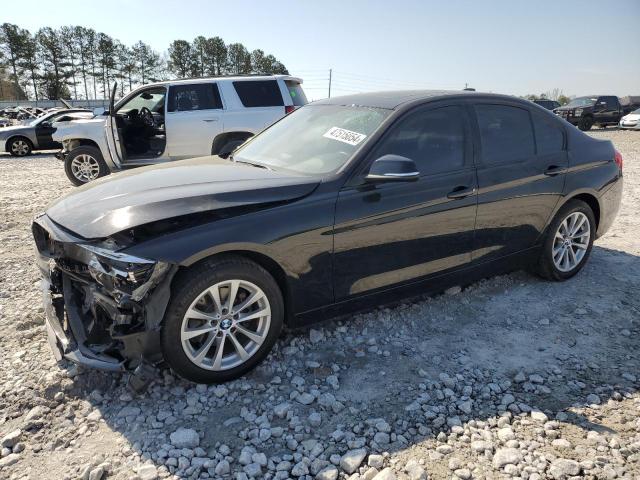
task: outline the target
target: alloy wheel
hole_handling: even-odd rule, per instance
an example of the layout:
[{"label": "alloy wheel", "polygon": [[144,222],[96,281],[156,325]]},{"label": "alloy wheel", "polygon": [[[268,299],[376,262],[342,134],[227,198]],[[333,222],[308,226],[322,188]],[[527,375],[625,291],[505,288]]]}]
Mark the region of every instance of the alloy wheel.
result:
[{"label": "alloy wheel", "polygon": [[74,176],[79,180],[84,183],[94,180],[99,177],[100,169],[98,161],[90,155],[86,154],[78,154],[71,162],[71,170]]},{"label": "alloy wheel", "polygon": [[271,321],[271,308],[266,294],[256,285],[248,281],[234,279],[215,284],[198,295],[188,308],[183,318],[180,333],[183,350],[191,362],[200,368],[216,371],[228,370],[244,363],[256,353],[267,338]]},{"label": "alloy wheel", "polygon": [[24,140],[20,139],[14,141],[11,145],[11,150],[15,155],[20,156],[24,156],[28,154],[29,152],[29,147],[28,143]]},{"label": "alloy wheel", "polygon": [[583,212],[573,212],[566,217],[560,224],[556,232],[552,248],[552,255],[554,264],[559,271],[563,272],[570,272],[578,266],[584,257],[590,244],[590,223],[588,218]]}]

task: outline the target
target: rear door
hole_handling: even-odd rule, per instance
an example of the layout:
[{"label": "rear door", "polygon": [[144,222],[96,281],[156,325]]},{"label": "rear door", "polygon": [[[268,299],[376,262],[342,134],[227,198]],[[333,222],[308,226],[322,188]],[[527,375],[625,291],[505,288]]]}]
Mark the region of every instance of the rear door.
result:
[{"label": "rear door", "polygon": [[543,231],[562,193],[567,165],[565,132],[560,121],[545,112],[531,111],[522,105],[497,102],[479,103],[474,105],[477,148],[480,153],[477,167],[478,177],[478,211],[476,225],[473,257],[475,262],[484,262],[524,250],[534,245]]},{"label": "rear door", "polygon": [[165,126],[168,154],[174,160],[210,155],[214,138],[223,131],[223,104],[217,84],[213,82],[206,83],[178,84],[169,86]]}]

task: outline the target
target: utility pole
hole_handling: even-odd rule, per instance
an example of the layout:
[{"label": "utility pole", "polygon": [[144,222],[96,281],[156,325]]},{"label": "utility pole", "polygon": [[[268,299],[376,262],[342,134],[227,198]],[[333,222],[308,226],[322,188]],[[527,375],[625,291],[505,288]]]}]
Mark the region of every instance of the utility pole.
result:
[{"label": "utility pole", "polygon": [[329,69],[329,76],[328,93],[328,98],[331,98],[331,92],[332,74],[332,69]]}]

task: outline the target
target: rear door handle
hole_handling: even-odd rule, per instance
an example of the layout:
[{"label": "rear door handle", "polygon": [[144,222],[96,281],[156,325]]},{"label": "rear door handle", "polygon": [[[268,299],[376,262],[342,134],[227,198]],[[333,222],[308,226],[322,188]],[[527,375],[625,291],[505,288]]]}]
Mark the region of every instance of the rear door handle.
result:
[{"label": "rear door handle", "polygon": [[209,119],[203,119],[204,122],[216,122],[219,120],[216,118],[213,118]]},{"label": "rear door handle", "polygon": [[544,174],[548,176],[554,176],[566,173],[568,169],[566,167],[556,166],[550,166],[545,170]]},{"label": "rear door handle", "polygon": [[447,194],[447,198],[452,199],[461,199],[467,197],[476,193],[476,188],[474,187],[459,186],[452,191]]}]

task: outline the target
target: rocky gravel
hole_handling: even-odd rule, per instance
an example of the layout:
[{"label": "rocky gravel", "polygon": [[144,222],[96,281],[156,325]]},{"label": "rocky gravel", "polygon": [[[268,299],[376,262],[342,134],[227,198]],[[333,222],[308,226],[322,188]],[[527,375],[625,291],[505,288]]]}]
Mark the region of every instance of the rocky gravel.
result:
[{"label": "rocky gravel", "polygon": [[124,377],[55,363],[47,344],[30,232],[30,219],[56,197],[71,189],[59,161],[47,154],[21,159],[0,157],[0,479],[121,479],[194,478],[363,480],[516,478],[531,479],[640,479],[640,182],[640,134],[606,129],[591,134],[612,140],[624,156],[625,192],[622,210],[612,230],[597,242],[590,261],[579,275],[566,283],[549,283],[522,271],[497,277],[435,296],[341,318],[330,319],[309,329],[286,332],[263,365],[242,379],[219,386],[187,384],[165,369],[143,396],[128,391]]}]

